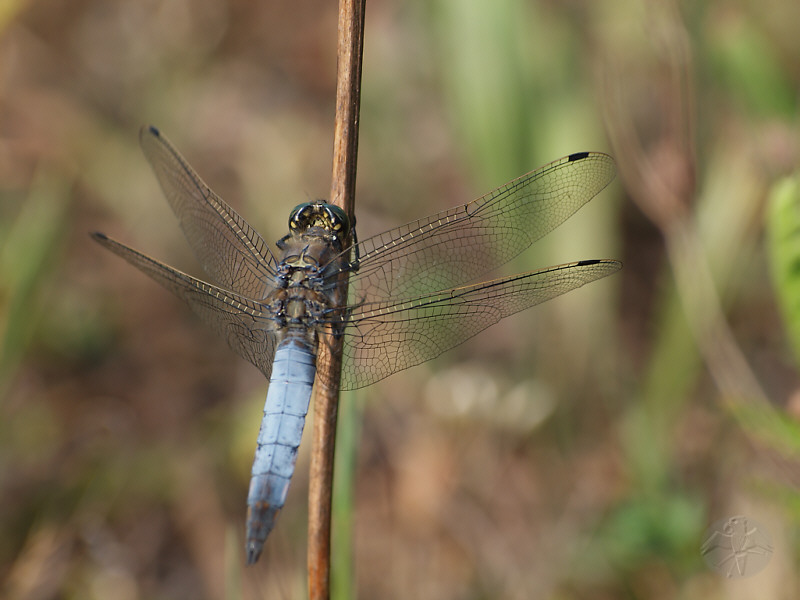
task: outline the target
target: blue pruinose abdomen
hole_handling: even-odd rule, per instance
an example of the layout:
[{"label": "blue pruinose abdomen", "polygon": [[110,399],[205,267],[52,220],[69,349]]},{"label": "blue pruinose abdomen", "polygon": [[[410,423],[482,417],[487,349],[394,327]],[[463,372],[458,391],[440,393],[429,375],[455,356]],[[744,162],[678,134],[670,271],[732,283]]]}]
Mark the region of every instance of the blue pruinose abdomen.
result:
[{"label": "blue pruinose abdomen", "polygon": [[247,504],[248,508],[246,535],[247,560],[249,564],[255,563],[274,524],[278,511],[283,507],[294,468],[311,395],[316,368],[314,355],[309,349],[292,339],[282,342],[276,351],[253,465]]}]

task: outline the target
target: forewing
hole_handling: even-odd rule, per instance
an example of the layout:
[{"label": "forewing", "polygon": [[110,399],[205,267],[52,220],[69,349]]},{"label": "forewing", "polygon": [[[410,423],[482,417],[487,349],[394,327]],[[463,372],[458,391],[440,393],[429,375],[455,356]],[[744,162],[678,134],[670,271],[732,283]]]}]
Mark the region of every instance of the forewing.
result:
[{"label": "forewing", "polygon": [[146,157],[150,163],[192,249],[203,268],[215,283],[223,288],[254,299],[264,299],[271,289],[274,277],[276,261],[262,237],[239,215],[207,186],[170,142],[155,127],[142,127],[140,134],[140,143]]},{"label": "forewing", "polygon": [[359,269],[351,277],[351,304],[393,301],[411,298],[469,283],[515,256],[562,223],[611,182],[615,173],[614,161],[610,156],[600,153],[584,152],[565,157],[517,179],[472,202],[408,224],[365,240],[358,244]]},{"label": "forewing", "polygon": [[100,233],[93,233],[92,237],[100,244],[123,258],[189,304],[193,311],[227,341],[233,351],[253,364],[269,379],[275,347],[270,316],[261,303],[206,283],[151,258]]},{"label": "forewing", "polygon": [[399,302],[368,303],[352,308],[350,322],[345,335],[342,389],[356,389],[373,383],[394,373],[427,361],[454,347],[507,316],[553,298],[618,271],[622,263],[612,260],[586,260],[467,286]]}]

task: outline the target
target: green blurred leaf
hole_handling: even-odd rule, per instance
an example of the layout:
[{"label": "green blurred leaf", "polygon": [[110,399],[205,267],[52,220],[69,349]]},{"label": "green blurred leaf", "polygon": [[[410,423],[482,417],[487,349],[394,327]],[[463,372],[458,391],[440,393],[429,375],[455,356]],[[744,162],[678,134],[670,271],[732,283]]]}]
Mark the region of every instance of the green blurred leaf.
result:
[{"label": "green blurred leaf", "polygon": [[431,5],[431,20],[438,49],[439,69],[452,124],[464,143],[463,151],[482,179],[488,181],[512,177],[530,168],[526,161],[531,104],[534,100],[529,80],[530,74],[524,63],[525,56],[521,49],[521,40],[525,39],[523,26],[528,20],[526,8],[520,0],[502,0],[495,2],[463,2],[451,0]]},{"label": "green blurred leaf", "polygon": [[796,360],[800,365],[800,180],[795,176],[781,180],[772,186],[769,196],[766,217],[766,223],[768,243],[768,257],[774,289],[786,328],[786,332]]},{"label": "green blurred leaf", "polygon": [[354,598],[356,594],[354,551],[356,456],[360,438],[363,415],[363,393],[352,392],[343,394],[340,403],[338,420],[334,471],[333,522],[332,577],[332,598]]},{"label": "green blurred leaf", "polygon": [[785,454],[800,456],[800,425],[796,421],[768,405],[742,404],[734,404],[733,412],[736,419],[749,434],[761,440],[770,446]]},{"label": "green blurred leaf", "polygon": [[26,0],[4,0],[0,2],[0,31],[4,31],[17,15],[27,7],[28,3]]},{"label": "green blurred leaf", "polygon": [[69,205],[71,183],[58,174],[42,170],[37,173],[26,199],[22,202],[20,210],[0,246],[0,384],[4,383],[24,353],[40,315],[39,286],[48,274],[50,265],[55,258],[65,227],[66,220],[65,216]]},{"label": "green blurred leaf", "polygon": [[733,97],[739,98],[747,108],[759,114],[791,117],[795,115],[798,100],[794,83],[783,65],[777,49],[772,41],[752,21],[743,19],[726,28],[722,28],[722,35],[716,48],[716,60],[720,78],[727,83],[727,89]]},{"label": "green blurred leaf", "polygon": [[700,559],[697,540],[697,532],[702,531],[705,517],[705,504],[682,489],[657,495],[645,495],[631,498],[612,512],[602,523],[591,543],[575,556],[575,572],[580,579],[589,580],[606,577],[610,573],[633,573],[652,562],[667,564],[677,572],[691,570]]}]

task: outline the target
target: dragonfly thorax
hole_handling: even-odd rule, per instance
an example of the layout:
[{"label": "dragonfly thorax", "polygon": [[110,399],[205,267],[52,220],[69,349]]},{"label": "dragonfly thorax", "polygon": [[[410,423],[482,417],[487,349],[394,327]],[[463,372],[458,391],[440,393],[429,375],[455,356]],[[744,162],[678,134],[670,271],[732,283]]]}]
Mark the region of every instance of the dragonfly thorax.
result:
[{"label": "dragonfly thorax", "polygon": [[[277,318],[275,332],[278,342],[286,338],[305,339],[308,348],[316,348],[316,331],[327,319],[323,316],[335,303],[333,295],[336,282],[334,275],[346,269],[348,264],[341,247],[341,238],[324,225],[313,224],[295,228],[276,244],[282,251],[277,264],[276,287],[269,299],[274,314]],[[308,207],[337,208],[319,203]],[[316,221],[310,210],[307,216],[310,223]],[[336,211],[330,211],[329,215],[336,216]],[[304,207],[298,207],[295,212],[301,211]],[[346,224],[347,220],[336,222]]]}]

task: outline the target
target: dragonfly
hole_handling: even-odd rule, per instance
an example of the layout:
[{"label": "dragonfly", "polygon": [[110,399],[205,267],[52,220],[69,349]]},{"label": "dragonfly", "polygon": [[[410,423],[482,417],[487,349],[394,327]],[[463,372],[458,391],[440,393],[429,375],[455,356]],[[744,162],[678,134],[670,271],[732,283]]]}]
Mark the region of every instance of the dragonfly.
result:
[{"label": "dragonfly", "polygon": [[[140,129],[140,145],[196,257],[212,283],[193,277],[95,231],[91,237],[188,303],[196,314],[227,341],[233,351],[257,367],[270,380],[257,442],[248,494],[245,550],[248,564],[256,563],[287,497],[317,370],[319,346],[336,339],[344,344],[341,390],[357,389],[434,358],[508,316],[619,271],[621,262],[607,259],[584,260],[480,282],[480,278],[516,256],[567,219],[610,183],[616,174],[613,158],[600,152],[581,152],[566,156],[514,180],[473,201],[356,242],[354,227],[344,210],[322,201],[301,203],[289,214],[288,233],[271,249],[253,227],[208,187],[166,137],[153,126]],[[350,276],[347,303],[335,302],[341,274]]]}]

